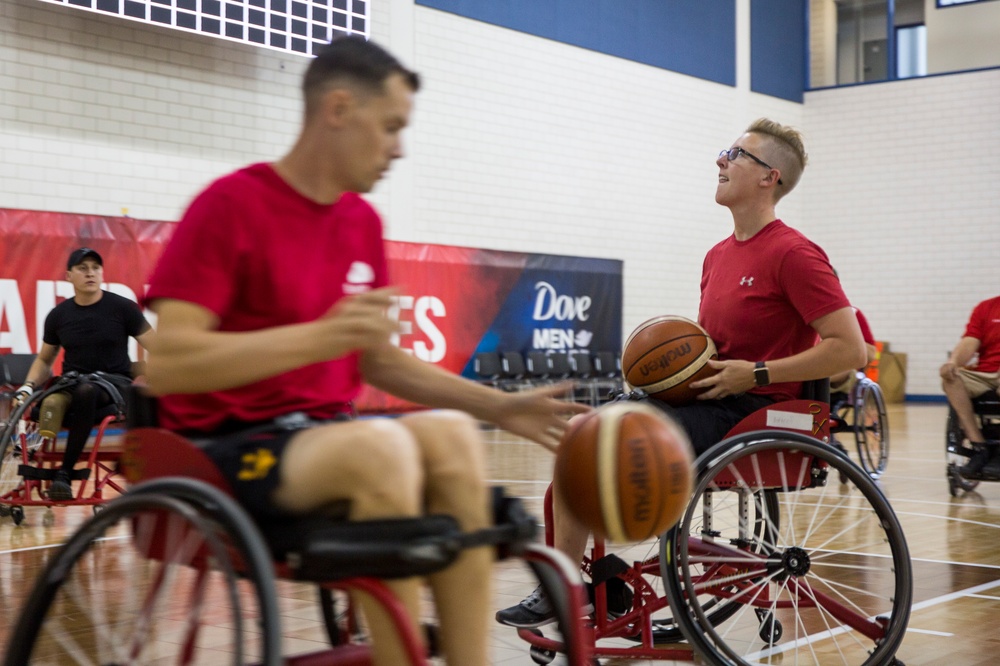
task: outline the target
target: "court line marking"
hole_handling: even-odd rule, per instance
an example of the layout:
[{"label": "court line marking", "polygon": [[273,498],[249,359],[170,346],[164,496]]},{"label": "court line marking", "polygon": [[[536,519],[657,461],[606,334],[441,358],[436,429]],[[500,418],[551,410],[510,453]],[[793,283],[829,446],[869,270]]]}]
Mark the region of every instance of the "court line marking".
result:
[{"label": "court line marking", "polygon": [[[4,550],[0,551],[0,555],[4,555],[37,550],[41,550],[55,548],[60,548],[65,545],[65,541],[57,543]],[[108,541],[125,539],[130,537],[122,535],[124,536],[119,536],[103,537],[92,540],[94,542]]]}]

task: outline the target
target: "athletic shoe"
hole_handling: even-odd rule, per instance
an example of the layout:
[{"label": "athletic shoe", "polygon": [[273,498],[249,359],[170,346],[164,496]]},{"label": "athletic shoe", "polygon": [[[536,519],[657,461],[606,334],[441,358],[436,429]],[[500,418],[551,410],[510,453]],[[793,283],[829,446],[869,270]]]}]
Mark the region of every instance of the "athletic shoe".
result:
[{"label": "athletic shoe", "polygon": [[992,455],[988,459],[986,463],[982,467],[980,473],[981,476],[991,479],[1000,479],[1000,450],[995,446],[993,447],[987,447],[986,451],[992,451]]},{"label": "athletic shoe", "polygon": [[[532,593],[517,605],[498,611],[495,616],[497,621],[502,624],[518,628],[535,628],[556,622],[555,610],[540,585]],[[593,604],[588,604],[581,609],[581,615],[587,615],[593,613]]]},{"label": "athletic shoe", "polygon": [[58,501],[67,501],[73,499],[73,493],[69,475],[65,470],[57,471],[48,491],[48,499]]}]

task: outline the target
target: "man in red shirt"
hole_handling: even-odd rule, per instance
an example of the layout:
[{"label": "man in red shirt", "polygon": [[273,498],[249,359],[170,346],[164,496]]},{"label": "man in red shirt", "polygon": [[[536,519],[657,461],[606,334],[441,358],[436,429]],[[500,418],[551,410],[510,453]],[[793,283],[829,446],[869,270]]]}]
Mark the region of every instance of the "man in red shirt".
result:
[{"label": "man in red shirt", "polygon": [[[697,453],[705,452],[747,415],[778,400],[798,398],[803,381],[825,378],[866,364],[864,344],[856,317],[823,250],[776,217],[776,203],[796,186],[806,164],[806,154],[799,133],[765,118],[754,122],[729,148],[721,152],[716,161],[719,171],[715,201],[731,210],[735,233],[709,250],[703,265],[699,321],[717,345],[719,361],[708,361],[719,373],[690,385],[705,390],[694,404],[673,408],[650,398],[684,427]],[[589,532],[560,501],[562,495],[556,488],[553,496],[554,546],[577,561],[582,560]],[[554,614],[548,601],[538,589],[517,605],[497,612],[498,622],[519,627],[535,627],[551,622]]]},{"label": "man in red shirt", "polygon": [[[282,515],[319,511],[347,500],[351,520],[450,514],[469,532],[489,525],[491,515],[478,420],[488,421],[554,449],[567,425],[563,415],[587,410],[557,399],[567,386],[504,394],[420,361],[389,343],[399,324],[387,316],[395,292],[388,286],[380,218],[357,193],[368,192],[402,154],[400,136],[408,121],[420,79],[381,48],[356,36],[336,39],[310,63],[304,78],[305,115],[301,132],[290,152],[274,163],[253,165],[215,181],[191,203],[152,275],[146,299],[158,316],[158,341],[148,359],[148,386],[160,397],[161,424],[198,441],[228,479],[238,499],[258,521],[280,520]],[[487,619],[493,552],[481,547],[465,550],[451,567],[429,577],[440,620],[440,647],[449,664],[486,665]],[[363,382],[421,404],[463,411],[429,411],[388,419],[345,419]],[[373,638],[374,662],[382,666],[406,662],[401,645],[380,607],[359,594]],[[410,579],[387,582],[415,620],[419,617],[420,582]]]},{"label": "man in red shirt", "polygon": [[[978,452],[958,471],[964,476],[981,474],[993,478],[1000,478],[1000,458],[998,442],[986,441],[973,408],[972,399],[990,392],[1000,393],[1000,296],[981,302],[974,308],[962,338],[952,351],[948,361],[939,368],[943,390],[951,406],[955,411],[961,428],[970,443]],[[978,360],[966,368],[977,354]]]}]

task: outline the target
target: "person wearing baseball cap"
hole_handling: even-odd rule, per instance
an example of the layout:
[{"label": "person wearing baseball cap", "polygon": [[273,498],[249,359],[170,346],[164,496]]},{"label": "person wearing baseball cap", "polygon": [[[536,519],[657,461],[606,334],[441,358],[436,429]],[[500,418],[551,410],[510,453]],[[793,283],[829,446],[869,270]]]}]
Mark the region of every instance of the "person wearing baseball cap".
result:
[{"label": "person wearing baseball cap", "polygon": [[[18,405],[36,390],[40,390],[52,375],[52,367],[61,349],[65,350],[63,373],[78,373],[80,379],[65,390],[51,394],[42,400],[34,417],[38,418],[40,433],[54,439],[65,421],[69,430],[63,461],[48,489],[49,500],[64,501],[73,499],[74,468],[86,444],[92,427],[123,403],[127,392],[115,388],[123,388],[132,382],[132,364],[128,352],[129,337],[133,337],[146,349],[154,333],[139,307],[134,301],[102,289],[104,261],[98,252],[87,246],[73,251],[68,257],[65,280],[73,286],[74,296],[58,304],[46,316],[41,347],[29,370],[24,384],[15,392],[14,401]],[[100,381],[94,381],[93,373],[102,373]]]}]

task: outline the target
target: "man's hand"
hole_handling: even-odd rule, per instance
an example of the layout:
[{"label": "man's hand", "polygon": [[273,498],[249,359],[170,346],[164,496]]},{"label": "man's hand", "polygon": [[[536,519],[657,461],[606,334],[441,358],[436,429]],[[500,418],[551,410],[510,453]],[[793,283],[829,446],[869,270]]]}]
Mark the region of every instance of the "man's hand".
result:
[{"label": "man's hand", "polygon": [[388,310],[393,304],[392,297],[397,293],[395,288],[387,287],[340,299],[320,320],[325,329],[324,339],[328,341],[333,352],[331,358],[337,358],[355,351],[364,351],[378,348],[389,343],[392,334],[399,332],[399,323],[388,316]]},{"label": "man's hand", "polygon": [[15,408],[21,405],[34,391],[34,387],[31,385],[26,383],[17,389],[14,394],[12,400],[13,407]]},{"label": "man's hand", "polygon": [[488,415],[488,419],[509,432],[534,440],[546,448],[555,452],[568,425],[567,416],[590,411],[591,407],[579,403],[558,399],[574,388],[571,381],[527,391],[504,393],[498,396],[493,413]]},{"label": "man's hand", "polygon": [[953,378],[958,375],[958,367],[956,363],[950,360],[942,365],[939,371],[940,377],[945,380]]},{"label": "man's hand", "polygon": [[754,380],[754,363],[741,360],[709,360],[708,365],[719,372],[709,377],[692,383],[689,388],[705,391],[698,395],[698,399],[703,400],[717,399],[743,393],[753,388],[757,384]]}]

